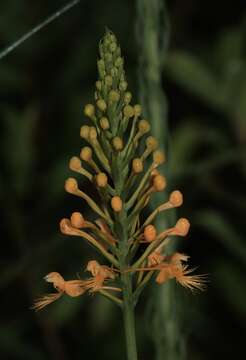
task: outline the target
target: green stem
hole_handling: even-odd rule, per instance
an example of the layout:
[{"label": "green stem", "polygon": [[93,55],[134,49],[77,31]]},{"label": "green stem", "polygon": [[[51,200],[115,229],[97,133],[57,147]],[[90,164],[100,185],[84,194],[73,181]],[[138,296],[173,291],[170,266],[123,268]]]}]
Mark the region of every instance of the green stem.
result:
[{"label": "green stem", "polygon": [[135,330],[135,317],[134,310],[135,306],[133,301],[132,284],[132,278],[131,274],[123,274],[122,276],[123,290],[123,313],[125,333],[126,338],[127,358],[129,360],[138,360],[137,353],[136,337]]}]

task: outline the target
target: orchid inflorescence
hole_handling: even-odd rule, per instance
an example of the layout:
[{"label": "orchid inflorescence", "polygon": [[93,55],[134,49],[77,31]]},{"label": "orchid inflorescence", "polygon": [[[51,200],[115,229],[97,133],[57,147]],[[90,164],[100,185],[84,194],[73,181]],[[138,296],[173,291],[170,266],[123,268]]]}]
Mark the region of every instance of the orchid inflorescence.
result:
[{"label": "orchid inflorescence", "polygon": [[99,78],[96,82],[95,104],[87,104],[84,109],[84,113],[90,120],[93,126],[82,125],[79,136],[89,144],[82,148],[79,155],[71,158],[69,164],[70,169],[86,178],[88,182],[96,188],[100,198],[99,204],[79,188],[78,181],[72,176],[65,181],[65,191],[84,200],[96,215],[95,221],[89,221],[79,212],[72,213],[71,217],[62,219],[60,223],[60,229],[63,234],[81,237],[91,244],[106,258],[108,265],[101,265],[95,260],[89,261],[86,268],[92,275],[87,279],[65,280],[58,272],[52,272],[45,277],[46,281],[52,283],[57,292],[37,299],[33,307],[38,310],[58,299],[64,294],[73,297],[80,296],[86,292],[104,295],[119,305],[124,306],[124,293],[131,291],[131,300],[135,306],[141,292],[154,274],[157,285],[173,279],[189,290],[202,290],[205,286],[204,276],[192,274],[193,270],[187,266],[188,256],[180,253],[168,255],[164,252],[172,236],[186,236],[189,230],[190,224],[186,218],[180,218],[174,226],[158,233],[154,223],[156,217],[163,211],[181,206],[183,202],[182,193],[178,190],[172,191],[167,201],[156,208],[148,217],[144,219],[144,211],[155,193],[166,189],[166,179],[158,171],[158,167],[165,162],[165,154],[159,150],[156,138],[147,134],[151,131],[149,122],[143,118],[141,105],[131,105],[132,95],[127,89],[128,85],[126,80],[120,48],[113,33],[108,30],[99,45],[100,58],[97,63]]}]

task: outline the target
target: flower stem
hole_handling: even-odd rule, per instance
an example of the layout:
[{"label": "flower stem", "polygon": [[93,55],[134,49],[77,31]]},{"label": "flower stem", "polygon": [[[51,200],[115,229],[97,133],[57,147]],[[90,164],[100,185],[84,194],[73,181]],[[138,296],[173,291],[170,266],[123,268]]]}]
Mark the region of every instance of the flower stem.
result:
[{"label": "flower stem", "polygon": [[136,337],[135,332],[135,316],[134,311],[135,305],[133,301],[132,284],[132,275],[130,274],[123,274],[122,276],[123,290],[123,313],[125,333],[126,341],[127,355],[127,359],[130,360],[136,360],[138,359],[137,354]]}]

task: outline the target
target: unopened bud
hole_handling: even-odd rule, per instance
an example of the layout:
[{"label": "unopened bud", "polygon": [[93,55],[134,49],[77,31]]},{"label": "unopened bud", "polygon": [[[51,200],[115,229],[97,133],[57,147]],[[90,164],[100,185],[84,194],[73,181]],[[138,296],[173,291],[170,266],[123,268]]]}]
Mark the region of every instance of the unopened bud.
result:
[{"label": "unopened bud", "polygon": [[130,103],[132,98],[132,94],[130,92],[126,92],[124,98],[124,100],[125,104],[129,104]]},{"label": "unopened bud", "polygon": [[105,77],[105,84],[109,87],[111,87],[113,83],[113,81],[112,76],[108,75]]},{"label": "unopened bud", "polygon": [[100,187],[105,187],[107,185],[108,181],[107,175],[104,173],[98,173],[96,176],[96,184]]},{"label": "unopened bud", "polygon": [[115,61],[115,66],[118,68],[123,66],[123,59],[120,57],[118,57]]},{"label": "unopened bud", "polygon": [[156,149],[158,146],[158,142],[156,138],[152,136],[149,136],[146,140],[146,147],[152,151]]},{"label": "unopened bud", "polygon": [[163,191],[166,187],[167,184],[166,181],[165,177],[161,175],[158,175],[153,178],[153,185],[155,190],[159,192]]},{"label": "unopened bud", "polygon": [[108,63],[112,62],[113,58],[111,53],[106,53],[105,55],[105,59],[107,63]]},{"label": "unopened bud", "polygon": [[133,158],[132,167],[133,172],[137,174],[137,173],[141,173],[143,170],[143,163],[141,159],[139,158],[135,158],[134,160]]},{"label": "unopened bud", "polygon": [[81,138],[85,139],[87,140],[89,136],[90,127],[86,125],[83,125],[80,130],[80,134]]},{"label": "unopened bud", "polygon": [[114,90],[111,90],[109,93],[109,100],[112,102],[118,102],[120,98],[120,96],[118,92]]},{"label": "unopened bud", "polygon": [[175,228],[177,231],[178,235],[182,236],[186,236],[188,233],[190,226],[190,221],[189,223],[188,219],[184,218],[180,218],[177,222],[175,226]]},{"label": "unopened bud", "polygon": [[81,169],[81,161],[78,157],[74,156],[70,159],[69,164],[69,168],[74,171],[77,171]]},{"label": "unopened bud", "polygon": [[85,220],[80,212],[73,212],[71,216],[71,225],[74,227],[79,229],[83,227],[85,222]]},{"label": "unopened bud", "polygon": [[144,134],[148,132],[149,130],[150,132],[150,125],[148,121],[143,119],[144,120],[140,120],[138,124],[138,128],[140,133]]},{"label": "unopened bud", "polygon": [[74,178],[68,178],[65,182],[65,189],[67,192],[72,194],[78,190],[78,184],[76,179]]},{"label": "unopened bud", "polygon": [[158,165],[160,165],[164,163],[166,159],[165,156],[165,154],[160,150],[156,150],[153,154],[153,162]]},{"label": "unopened bud", "polygon": [[88,105],[85,105],[84,110],[84,114],[90,118],[92,118],[95,114],[95,109],[94,105],[90,104],[86,104]]},{"label": "unopened bud", "polygon": [[160,175],[159,171],[155,168],[151,171],[151,176],[154,177],[158,175]]},{"label": "unopened bud", "polygon": [[104,112],[107,108],[106,102],[102,99],[98,99],[96,103],[99,110],[103,112]]},{"label": "unopened bud", "polygon": [[[119,90],[122,91],[126,91],[128,85],[126,81],[121,81],[119,85]],[[126,101],[125,102],[126,104]]]},{"label": "unopened bud", "polygon": [[134,113],[136,117],[141,115],[142,111],[142,109],[141,105],[137,104],[135,105],[134,106]]},{"label": "unopened bud", "polygon": [[95,84],[98,91],[101,91],[102,87],[102,82],[99,80],[95,82],[97,83]]},{"label": "unopened bud", "polygon": [[69,235],[71,234],[71,224],[69,219],[63,218],[60,222],[60,230],[62,234]]},{"label": "unopened bud", "polygon": [[113,146],[115,150],[120,151],[123,149],[123,140],[119,137],[117,136],[113,138],[112,143]]},{"label": "unopened bud", "polygon": [[126,118],[129,118],[134,116],[134,108],[130,105],[126,105],[123,109],[123,113]]},{"label": "unopened bud", "polygon": [[81,150],[80,154],[80,158],[86,162],[89,162],[92,158],[92,149],[90,147],[86,146],[87,147],[83,147]]},{"label": "unopened bud", "polygon": [[113,78],[117,76],[118,75],[118,71],[117,68],[113,67],[110,71],[110,73]]},{"label": "unopened bud", "polygon": [[169,201],[174,207],[178,207],[182,205],[183,203],[183,196],[181,192],[177,190],[174,191],[170,194]]},{"label": "unopened bud", "polygon": [[109,124],[108,118],[104,117],[103,116],[100,120],[100,125],[103,130],[105,130],[109,129],[110,125]]},{"label": "unopened bud", "polygon": [[93,127],[90,127],[89,135],[89,139],[92,143],[93,142],[97,139],[97,133],[96,128],[92,126]]},{"label": "unopened bud", "polygon": [[157,235],[157,233],[156,229],[153,225],[149,225],[145,227],[144,232],[144,238],[147,242],[151,242],[155,240]]},{"label": "unopened bud", "polygon": [[111,205],[112,209],[116,212],[120,212],[122,209],[122,201],[120,197],[119,196],[115,196],[113,197],[112,197],[111,201]]},{"label": "unopened bud", "polygon": [[109,48],[112,53],[116,51],[117,47],[117,44],[114,42],[111,43]]}]

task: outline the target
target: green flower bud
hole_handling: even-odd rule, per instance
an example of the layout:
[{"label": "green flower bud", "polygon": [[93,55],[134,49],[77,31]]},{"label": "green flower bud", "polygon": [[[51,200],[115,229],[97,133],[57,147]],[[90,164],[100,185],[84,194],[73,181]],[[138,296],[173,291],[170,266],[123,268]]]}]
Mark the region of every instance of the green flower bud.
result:
[{"label": "green flower bud", "polygon": [[107,107],[106,103],[103,99],[99,99],[99,101],[98,99],[96,103],[98,108],[98,109],[102,111],[103,112],[105,111]]},{"label": "green flower bud", "polygon": [[135,105],[134,106],[134,110],[135,116],[140,116],[142,112],[142,108],[141,105],[137,104]]},{"label": "green flower bud", "polygon": [[123,113],[126,118],[129,118],[134,116],[134,108],[130,105],[126,105],[123,109]]},{"label": "green flower bud", "polygon": [[116,136],[117,137],[114,137],[112,142],[113,146],[116,149],[114,150],[121,151],[123,148],[123,141],[120,137]]},{"label": "green flower bud", "polygon": [[111,90],[109,94],[109,100],[112,102],[118,102],[120,98],[120,96],[118,92],[114,90]]},{"label": "green flower bud", "polygon": [[111,87],[113,83],[113,81],[112,76],[108,75],[106,75],[105,80],[105,84],[109,87]]},{"label": "green flower bud", "polygon": [[99,80],[95,82],[97,83],[94,85],[96,85],[96,89],[99,91],[101,91],[102,87],[102,82]]},{"label": "green flower bud", "polygon": [[122,67],[123,65],[123,59],[120,57],[118,57],[115,62],[115,66],[118,68]]},{"label": "green flower bud", "polygon": [[132,98],[132,94],[130,92],[126,92],[124,98],[124,100],[125,104],[129,104],[130,103]]},{"label": "green flower bud", "polygon": [[84,110],[84,114],[90,118],[93,118],[95,114],[95,109],[94,105],[90,104],[86,104],[88,105],[85,105]]},{"label": "green flower bud", "polygon": [[121,81],[119,85],[120,92],[121,91],[125,91],[126,90],[128,85],[126,81]]},{"label": "green flower bud", "polygon": [[103,130],[105,130],[109,129],[110,126],[109,123],[108,119],[106,117],[102,117],[100,120],[100,125]]}]

